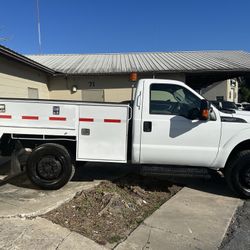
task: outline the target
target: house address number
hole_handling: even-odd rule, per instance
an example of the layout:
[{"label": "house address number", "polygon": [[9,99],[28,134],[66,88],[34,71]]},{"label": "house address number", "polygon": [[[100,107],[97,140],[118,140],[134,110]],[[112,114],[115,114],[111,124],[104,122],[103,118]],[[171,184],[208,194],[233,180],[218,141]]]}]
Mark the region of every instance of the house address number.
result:
[{"label": "house address number", "polygon": [[95,82],[93,81],[89,81],[89,87],[95,87]]}]

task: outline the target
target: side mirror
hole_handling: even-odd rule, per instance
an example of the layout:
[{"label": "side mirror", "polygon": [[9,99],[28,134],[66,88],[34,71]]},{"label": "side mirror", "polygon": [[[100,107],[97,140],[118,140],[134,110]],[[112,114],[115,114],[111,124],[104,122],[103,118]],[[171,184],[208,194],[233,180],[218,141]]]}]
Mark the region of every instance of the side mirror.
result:
[{"label": "side mirror", "polygon": [[200,119],[203,120],[208,120],[209,118],[210,109],[210,105],[209,101],[205,100],[207,99],[203,99],[201,100],[200,113]]}]

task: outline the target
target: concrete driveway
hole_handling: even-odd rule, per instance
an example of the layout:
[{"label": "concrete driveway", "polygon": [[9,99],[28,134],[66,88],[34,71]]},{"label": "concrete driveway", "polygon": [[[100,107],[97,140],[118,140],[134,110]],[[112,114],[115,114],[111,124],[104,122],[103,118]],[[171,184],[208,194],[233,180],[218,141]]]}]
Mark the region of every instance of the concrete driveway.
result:
[{"label": "concrete driveway", "polygon": [[[31,184],[24,174],[11,179],[6,178],[9,170],[8,163],[1,167],[0,174],[0,249],[96,249],[104,249],[104,247],[83,236],[38,217],[27,220],[27,217],[32,217],[46,212],[69,200],[78,192],[92,187],[96,185],[102,180],[113,179],[129,173],[137,172],[136,167],[119,164],[89,163],[77,168],[73,180],[64,187],[56,191],[46,191],[40,190]],[[141,224],[117,249],[147,249],[166,249],[166,247],[171,247],[168,249],[183,249],[182,246],[186,249],[217,249],[222,240],[230,222],[235,210],[242,202],[233,195],[227,187],[223,179],[219,177],[211,180],[197,179],[184,179],[171,178],[173,182],[185,186],[185,188],[162,206],[152,215]],[[151,235],[149,240],[148,233]]]}]

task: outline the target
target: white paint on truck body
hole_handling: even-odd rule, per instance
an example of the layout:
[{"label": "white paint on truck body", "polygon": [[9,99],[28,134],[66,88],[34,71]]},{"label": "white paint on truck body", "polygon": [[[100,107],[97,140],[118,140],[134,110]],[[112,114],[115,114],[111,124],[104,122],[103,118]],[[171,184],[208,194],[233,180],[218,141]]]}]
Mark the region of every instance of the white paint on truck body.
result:
[{"label": "white paint on truck body", "polygon": [[[134,114],[133,124],[132,153],[132,159],[134,163],[143,164],[160,164],[169,165],[192,166],[197,166],[213,168],[224,168],[227,160],[233,149],[240,143],[250,139],[250,126],[248,116],[236,115],[222,113],[213,106],[213,112],[216,118],[215,120],[208,120],[204,121],[199,119],[191,120],[179,115],[163,114],[150,114],[150,85],[155,84],[176,85],[182,87],[187,91],[201,100],[204,98],[192,89],[182,82],[171,80],[149,79],[143,79],[138,82],[134,105],[133,116]],[[246,122],[221,122],[221,116],[239,118]],[[152,132],[147,132],[143,131],[143,124],[148,121],[152,123]]]},{"label": "white paint on truck body", "polygon": [[[22,100],[0,99],[0,135],[7,133],[14,135],[20,135],[24,134],[34,135],[34,138],[39,135],[46,136],[75,136],[77,149],[76,156],[76,160],[86,161],[127,162],[127,148],[129,109],[128,105],[93,103],[69,102],[38,100]],[[89,130],[89,134],[83,132]]]},{"label": "white paint on truck body", "polygon": [[125,163],[127,162],[127,150],[128,118],[128,106],[105,106],[107,107],[88,105],[80,105],[79,108],[79,120],[80,120],[79,124],[77,144],[77,160],[86,161],[120,162]]},{"label": "white paint on truck body", "polygon": [[[175,165],[198,166],[210,166],[215,159],[218,152],[220,137],[221,123],[220,119],[213,121],[191,120],[181,116],[165,114],[150,114],[150,88],[152,84],[168,84],[181,86],[191,93],[199,98],[203,99],[202,97],[186,85],[178,81],[170,80],[148,79],[143,81],[144,88],[144,92],[142,105],[139,108],[137,105],[139,93],[137,93],[134,109],[134,116],[138,119],[134,119],[134,128],[140,126],[141,134],[140,141],[135,131],[134,132],[134,142],[137,141],[134,145],[134,154],[138,156],[138,147],[140,147],[140,158],[139,162],[145,164],[164,164]],[[143,123],[148,121],[152,123],[152,132],[143,132]],[[140,115],[135,113],[142,113],[140,119]],[[219,115],[217,111],[217,115],[219,119]]]}]

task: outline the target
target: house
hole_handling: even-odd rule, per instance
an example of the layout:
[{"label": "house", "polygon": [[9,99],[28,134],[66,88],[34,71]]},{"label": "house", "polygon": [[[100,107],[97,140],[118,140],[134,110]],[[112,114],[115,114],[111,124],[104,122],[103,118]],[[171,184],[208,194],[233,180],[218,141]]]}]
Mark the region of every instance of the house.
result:
[{"label": "house", "polygon": [[195,89],[199,90],[204,89],[215,82],[222,81],[234,78],[241,76],[250,79],[250,53],[242,51],[216,51],[182,52],[159,52],[137,53],[97,54],[79,54],[31,55],[27,56],[21,55],[7,48],[0,46],[0,85],[1,97],[12,97],[73,100],[115,102],[125,101],[131,99],[131,89],[136,79],[149,78],[157,78],[174,79],[184,81]]},{"label": "house", "polygon": [[48,79],[49,75],[54,75],[54,70],[48,68],[24,56],[2,46],[0,46],[0,97],[23,98],[40,98],[49,99]]},{"label": "house", "polygon": [[227,80],[216,82],[212,84],[205,88],[201,89],[200,93],[207,99],[210,100],[224,101],[228,101],[238,103],[238,92],[239,86],[237,79],[227,79]]}]

